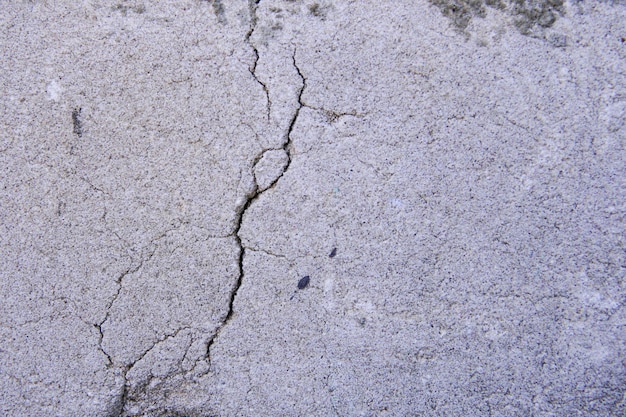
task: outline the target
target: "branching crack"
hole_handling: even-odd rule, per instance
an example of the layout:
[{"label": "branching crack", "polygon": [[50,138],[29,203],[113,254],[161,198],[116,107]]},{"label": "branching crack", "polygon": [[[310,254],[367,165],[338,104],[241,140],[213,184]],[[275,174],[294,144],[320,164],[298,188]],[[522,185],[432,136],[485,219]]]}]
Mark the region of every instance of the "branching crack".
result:
[{"label": "branching crack", "polygon": [[111,356],[106,352],[102,345],[103,341],[104,335],[102,327],[107,320],[109,319],[110,315],[110,311],[113,305],[118,298],[120,294],[122,287],[122,282],[125,276],[133,273],[138,271],[143,265],[143,260],[135,267],[130,267],[125,271],[120,274],[116,280],[117,290],[108,304],[106,308],[106,313],[104,319],[99,323],[94,324],[94,327],[98,330],[99,334],[99,342],[98,340],[99,349],[107,358],[108,363],[107,366],[109,367],[113,365],[113,361]]},{"label": "branching crack", "polygon": [[[299,68],[296,61],[296,51],[294,48],[294,53],[292,57],[294,68],[301,80],[301,84],[298,90],[297,97],[297,106],[290,121],[282,148],[287,155],[288,159],[286,164],[281,174],[274,180],[270,186],[260,192],[256,183],[253,192],[248,195],[245,203],[237,213],[235,226],[233,235],[240,249],[238,263],[238,276],[230,296],[227,313],[211,339],[207,343],[206,359],[211,365],[211,348],[221,331],[228,323],[233,315],[233,308],[234,302],[243,280],[245,273],[243,264],[246,252],[246,248],[241,239],[240,233],[245,213],[255,200],[268,189],[272,189],[288,169],[291,163],[291,152],[292,140],[291,135],[301,109],[305,106],[302,101],[302,97],[306,84],[306,80]],[[263,150],[254,160],[254,165],[260,161],[263,155],[268,150]],[[254,9],[255,11],[257,2],[250,0],[251,6],[254,2]],[[256,24],[256,16],[251,20]]]},{"label": "branching crack", "polygon": [[[139,362],[144,359],[147,354],[160,344],[171,338],[176,337],[181,331],[191,329],[188,327],[181,327],[172,333],[166,335],[163,338],[156,341],[147,349],[133,362],[124,366],[121,370],[123,381],[122,388],[115,406],[115,414],[119,417],[123,415],[127,403],[129,399],[130,389],[131,388],[128,381],[128,374],[135,366]],[[151,374],[147,380],[143,382],[142,387],[148,386],[153,378]]]},{"label": "branching crack", "polygon": [[[112,356],[104,349],[103,345],[104,333],[102,328],[105,322],[109,319],[111,309],[121,293],[123,281],[125,277],[138,271],[143,267],[144,263],[150,260],[157,249],[154,249],[149,252],[147,256],[142,256],[137,265],[131,265],[116,278],[117,288],[118,289],[106,307],[106,313],[104,318],[100,323],[92,324],[99,331],[98,347],[101,352],[107,357],[107,368],[110,368],[114,366],[114,362]],[[113,415],[122,416],[128,395],[126,374],[132,366],[126,366],[121,369],[123,381],[122,389],[116,402]]]},{"label": "branching crack", "polygon": [[[191,330],[191,328],[186,326],[177,329],[177,330],[170,334],[165,335],[163,338],[156,341],[147,349],[133,362],[125,367],[123,373],[125,381],[124,382],[126,386],[124,392],[128,395],[130,386],[127,377],[128,373],[154,349],[160,344],[166,341],[171,338],[176,338],[181,331],[187,330]],[[139,387],[134,387],[133,391],[136,392],[137,388],[142,389],[146,387],[151,385],[152,380],[154,379],[154,375],[150,373],[145,381],[141,382]],[[182,371],[180,370],[169,374],[171,376]]]},{"label": "branching crack", "polygon": [[257,66],[259,59],[259,51],[251,40],[251,37],[256,28],[257,20],[256,10],[261,0],[249,0],[249,10],[251,23],[250,28],[245,37],[245,41],[251,48],[255,56],[253,63],[249,70],[251,74],[258,84],[262,87],[266,97],[266,112],[267,120],[270,121],[271,107],[272,105],[267,85],[259,79],[256,73]]},{"label": "branching crack", "polygon": [[306,78],[305,78],[297,64],[296,57],[297,50],[295,48],[293,53],[292,58],[293,65],[297,73],[301,80],[301,86],[298,93],[298,107],[295,112],[290,123],[287,134],[287,142],[284,147],[285,150],[290,157],[289,159],[291,162],[291,157],[289,149],[291,148],[291,134],[295,125],[297,119],[301,110],[305,105],[302,100],[303,93],[307,85],[306,82]]},{"label": "branching crack", "polygon": [[[133,249],[130,244],[115,231],[111,231],[126,247],[131,263],[124,271],[119,274],[115,280],[117,288],[112,297],[107,304],[105,309],[106,313],[103,319],[98,323],[90,323],[98,330],[98,348],[106,358],[107,362],[106,367],[110,369],[114,367],[120,372],[123,382],[110,415],[118,417],[124,415],[124,410],[131,394],[127,376],[128,372],[132,370],[138,362],[142,360],[147,354],[159,344],[170,338],[175,337],[183,330],[189,329],[189,327],[182,327],[158,340],[142,353],[138,359],[129,364],[122,365],[116,364],[113,357],[106,350],[103,346],[104,334],[103,326],[111,318],[111,311],[114,305],[121,295],[124,281],[126,277],[139,271],[145,264],[151,260],[158,250],[158,242],[166,237],[172,232],[178,230],[188,223],[184,221],[178,220],[171,224],[171,227],[165,230],[159,235],[153,238],[147,245],[137,249]],[[232,234],[224,235],[219,235],[207,234],[205,239],[220,239],[232,237]]]}]

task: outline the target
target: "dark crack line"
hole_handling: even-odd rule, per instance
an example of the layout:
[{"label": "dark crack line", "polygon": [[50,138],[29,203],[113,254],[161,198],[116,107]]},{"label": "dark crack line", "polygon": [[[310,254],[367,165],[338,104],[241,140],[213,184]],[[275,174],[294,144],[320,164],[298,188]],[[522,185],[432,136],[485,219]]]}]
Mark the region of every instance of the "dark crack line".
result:
[{"label": "dark crack line", "polygon": [[292,143],[291,135],[296,122],[298,118],[299,114],[301,110],[305,105],[302,100],[303,93],[307,85],[306,80],[300,69],[297,64],[296,57],[297,51],[294,47],[294,52],[292,58],[293,65],[297,73],[301,80],[301,86],[298,93],[298,107],[295,112],[290,123],[287,134],[286,142],[283,148],[289,157],[288,164],[283,172],[287,170],[291,161],[291,153],[290,151]]},{"label": "dark crack line", "polygon": [[244,274],[243,262],[245,255],[245,248],[240,238],[239,233],[242,223],[243,215],[253,201],[259,194],[255,191],[251,197],[249,197],[243,207],[238,214],[237,224],[233,235],[240,249],[238,264],[238,277],[233,289],[231,292],[228,307],[228,312],[213,336],[209,341],[207,345],[207,352],[206,356],[210,366],[211,363],[211,348],[214,342],[218,337],[220,332],[228,323],[233,315],[233,307],[236,296],[241,286]]},{"label": "dark crack line", "polygon": [[[169,339],[177,337],[180,332],[185,330],[189,330],[192,328],[185,326],[178,329],[171,334],[167,334],[163,338],[156,341],[135,360],[133,362],[122,367],[121,370],[123,381],[122,389],[119,395],[118,400],[115,406],[115,413],[117,417],[121,417],[124,415],[124,411],[129,400],[130,388],[127,375],[136,365],[136,364],[144,359],[148,353],[152,351],[155,347]],[[154,376],[150,375],[146,381],[143,381],[139,388],[142,389],[149,385]],[[168,375],[168,377],[176,373],[175,372]]]},{"label": "dark crack line", "polygon": [[[153,239],[150,243],[151,244],[141,248],[141,255],[137,264],[133,266],[133,257],[130,253],[131,265],[116,278],[117,290],[113,297],[107,305],[104,319],[99,323],[92,324],[99,331],[98,349],[107,357],[107,368],[112,368],[115,364],[113,358],[102,346],[104,336],[103,325],[109,320],[111,313],[111,309],[119,297],[123,288],[123,282],[126,276],[136,273],[148,262],[152,259],[158,249],[156,242],[166,237],[172,231],[180,229],[180,225],[166,230],[159,236]],[[123,380],[122,390],[115,405],[113,415],[122,416],[128,399],[128,388],[127,373],[155,347],[160,343],[172,337],[176,337],[180,331],[189,329],[189,326],[183,326],[171,334],[167,334],[163,339],[158,340],[149,348],[142,353],[139,358],[131,363],[120,367]],[[210,235],[206,239],[231,237],[230,235],[224,236],[214,236]],[[125,242],[115,231],[114,233],[121,241]]]},{"label": "dark crack line", "polygon": [[[128,393],[131,387],[129,386],[127,377],[128,373],[154,349],[161,344],[172,338],[176,338],[183,331],[194,331],[190,326],[183,326],[172,333],[164,336],[163,338],[156,341],[135,360],[131,363],[125,366],[123,373],[125,382],[125,392]],[[145,388],[149,386],[154,378],[154,374],[150,373],[145,380],[140,382],[137,387],[135,387],[134,391],[138,390],[145,390]],[[174,375],[182,373],[180,369],[167,374],[166,378],[170,378]],[[182,358],[179,366],[182,361]]]},{"label": "dark crack line", "polygon": [[[142,259],[136,267],[129,267],[126,271],[122,272],[116,280],[118,286],[117,291],[114,296],[108,304],[105,316],[101,323],[94,324],[94,327],[98,330],[99,334],[98,346],[100,351],[106,356],[108,362],[106,368],[110,368],[114,366],[114,362],[112,357],[103,347],[104,332],[102,328],[104,324],[110,317],[110,310],[120,295],[123,285],[122,280],[128,275],[137,272],[143,265],[145,260]],[[127,400],[128,393],[127,386],[127,380],[126,376],[130,367],[126,366],[121,369],[123,381],[122,388],[114,408],[115,410],[113,415],[117,415],[117,417],[122,417]],[[153,251],[147,259],[151,258],[154,253]]]},{"label": "dark crack line", "polygon": [[[306,87],[306,79],[298,67],[296,59],[296,51],[294,48],[294,53],[292,56],[293,65],[297,73],[301,80],[301,85],[299,89],[297,98],[298,102],[298,106],[294,113],[287,130],[285,141],[281,149],[285,152],[288,158],[285,166],[282,172],[268,187],[257,194],[260,194],[275,187],[275,186],[289,168],[292,161],[292,156],[291,152],[292,146],[292,139],[291,135],[301,110],[304,107],[308,107],[302,100],[302,96]],[[277,150],[272,148],[263,151],[255,161],[255,165],[262,157],[265,152],[269,150]],[[257,198],[256,193],[252,198]]]},{"label": "dark crack line", "polygon": [[[289,168],[292,161],[292,155],[291,151],[292,147],[292,134],[293,130],[302,108],[308,106],[302,101],[302,97],[307,85],[306,83],[306,79],[300,70],[297,64],[296,57],[297,52],[295,48],[292,57],[293,66],[301,80],[301,85],[299,89],[297,98],[298,102],[298,106],[294,113],[289,125],[284,143],[282,147],[288,158],[285,166],[282,172],[263,192],[264,192],[275,187],[275,186]],[[252,197],[256,199],[256,196]]]},{"label": "dark crack line", "polygon": [[122,281],[127,275],[132,274],[138,271],[143,265],[143,260],[134,268],[129,268],[125,271],[121,273],[119,277],[116,280],[117,290],[111,300],[108,304],[106,308],[106,313],[104,319],[99,323],[94,324],[94,327],[98,330],[99,334],[98,346],[100,350],[107,358],[108,362],[107,367],[113,366],[113,360],[110,354],[106,352],[102,345],[104,337],[104,332],[102,328],[104,324],[110,317],[110,312],[113,305],[118,298],[121,292],[123,286]]},{"label": "dark crack line", "polygon": [[[206,359],[211,367],[211,348],[221,331],[228,323],[232,317],[234,312],[233,307],[235,299],[240,288],[245,274],[243,263],[245,258],[246,248],[243,243],[240,234],[244,216],[248,209],[259,196],[268,190],[273,188],[288,169],[292,160],[291,152],[292,142],[291,136],[300,112],[304,105],[302,101],[302,96],[306,86],[306,80],[299,68],[296,61],[296,51],[294,48],[294,53],[292,57],[294,67],[301,80],[301,85],[298,92],[298,105],[290,122],[287,132],[285,141],[282,147],[288,157],[288,161],[281,174],[272,183],[269,187],[262,191],[258,192],[258,185],[256,185],[253,192],[247,196],[247,200],[241,209],[237,214],[236,220],[236,224],[233,235],[240,249],[238,263],[239,275],[231,293],[228,305],[228,311],[226,315],[212,337],[207,344],[207,348]],[[254,166],[260,160],[265,150],[254,159]]]},{"label": "dark crack line", "polygon": [[[93,324],[99,333],[98,348],[107,357],[107,368],[111,368],[115,365],[112,356],[102,347],[104,336],[103,325],[110,317],[111,309],[119,297],[123,286],[123,281],[126,276],[135,273],[141,269],[145,262],[149,261],[156,252],[156,248],[153,248],[146,257],[141,257],[137,266],[129,266],[125,271],[120,274],[116,280],[117,286],[117,290],[110,302],[108,303],[104,319],[99,323]],[[134,363],[129,366],[125,366],[121,368],[123,383],[122,388],[115,406],[113,414],[122,417],[127,400],[128,393],[126,376],[128,371],[134,366]]]},{"label": "dark crack line", "polygon": [[266,97],[266,113],[268,122],[270,119],[272,103],[270,98],[269,91],[267,85],[258,78],[256,74],[256,70],[259,58],[259,53],[255,46],[251,43],[248,38],[248,44],[250,44],[253,49],[255,57],[253,64],[249,69],[250,72],[255,80],[263,89],[265,93]]},{"label": "dark crack line", "polygon": [[269,92],[268,86],[259,79],[256,73],[257,66],[259,59],[259,54],[258,50],[251,40],[252,35],[256,29],[257,19],[256,10],[261,0],[249,0],[248,6],[251,19],[251,26],[245,37],[245,41],[253,50],[255,57],[252,65],[249,69],[249,71],[257,83],[262,87],[266,97],[266,110],[267,120],[270,121],[271,109],[272,105]]},{"label": "dark crack line", "polygon": [[[233,306],[236,295],[241,285],[244,273],[243,268],[243,261],[245,253],[245,249],[240,238],[239,233],[242,223],[243,216],[253,200],[258,195],[258,186],[255,185],[253,192],[248,196],[246,201],[236,216],[236,224],[233,235],[240,250],[238,262],[238,277],[230,296],[228,304],[228,312],[216,330],[213,336],[207,343],[206,358],[210,366],[211,364],[211,348],[214,342],[218,337],[221,330],[228,322],[233,314]],[[253,77],[263,88],[267,96],[267,116],[269,121],[269,92],[266,85],[259,80],[256,75],[256,69],[259,58],[259,54],[257,48],[252,44],[251,39],[257,24],[257,16],[256,11],[260,0],[248,0],[248,5],[250,17],[250,28],[245,37],[245,41],[252,49],[255,55],[254,61],[249,70]],[[262,153],[254,159],[253,166],[262,158]]]}]

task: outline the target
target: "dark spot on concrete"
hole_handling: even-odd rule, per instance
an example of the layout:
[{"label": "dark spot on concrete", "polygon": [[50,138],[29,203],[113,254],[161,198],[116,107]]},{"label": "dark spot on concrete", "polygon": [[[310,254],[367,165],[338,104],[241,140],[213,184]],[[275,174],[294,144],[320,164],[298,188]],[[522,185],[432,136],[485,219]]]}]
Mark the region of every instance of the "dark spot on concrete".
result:
[{"label": "dark spot on concrete", "polygon": [[325,20],[327,16],[328,6],[322,6],[318,3],[316,2],[308,6],[309,12],[311,15],[316,17],[322,20]]},{"label": "dark spot on concrete", "polygon": [[424,348],[420,348],[416,354],[416,358],[421,361],[426,361],[434,359],[436,355],[436,353],[434,349],[430,347],[422,347]]},{"label": "dark spot on concrete", "polygon": [[226,23],[225,12],[224,6],[221,0],[213,0],[212,2],[212,6],[219,23],[224,24]]},{"label": "dark spot on concrete", "polygon": [[57,205],[57,216],[59,216],[60,217],[63,213],[65,209],[66,203],[62,201],[59,201]]},{"label": "dark spot on concrete", "polygon": [[304,277],[300,279],[297,285],[298,289],[301,289],[299,290],[306,288],[309,284],[310,280],[310,276],[304,276]]},{"label": "dark spot on concrete", "polygon": [[559,34],[552,34],[547,37],[548,42],[553,46],[556,47],[566,47],[567,45],[567,38],[565,35]]},{"label": "dark spot on concrete", "polygon": [[83,129],[81,116],[82,108],[77,108],[72,111],[73,133],[77,135],[78,137],[82,137]]},{"label": "dark spot on concrete", "polygon": [[334,258],[336,256],[337,252],[337,248],[333,248],[329,255],[330,258]]},{"label": "dark spot on concrete", "polygon": [[140,14],[145,13],[146,9],[144,5],[132,6],[127,5],[120,3],[116,5],[111,8],[115,11],[119,11],[123,14],[121,15],[127,16],[128,12],[131,11],[135,13]]},{"label": "dark spot on concrete", "polygon": [[474,17],[486,17],[486,6],[503,11],[514,18],[514,24],[522,34],[535,36],[542,33],[543,29],[551,27],[560,15],[564,15],[563,0],[430,0],[432,4],[438,7],[444,15],[448,17],[459,31],[464,32]]},{"label": "dark spot on concrete", "polygon": [[319,3],[315,3],[311,5],[310,4],[309,9],[310,13],[315,16],[319,16],[321,15],[321,11]]}]

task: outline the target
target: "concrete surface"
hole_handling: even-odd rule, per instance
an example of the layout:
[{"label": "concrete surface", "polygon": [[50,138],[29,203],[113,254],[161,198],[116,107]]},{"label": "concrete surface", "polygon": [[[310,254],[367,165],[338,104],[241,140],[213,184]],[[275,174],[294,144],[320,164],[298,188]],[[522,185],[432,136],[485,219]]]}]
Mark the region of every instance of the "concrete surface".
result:
[{"label": "concrete surface", "polygon": [[[0,415],[18,416],[623,416],[625,411],[625,272],[626,9],[623,4],[591,1],[564,3],[445,1],[184,0],[180,2],[8,0],[1,6],[0,137]],[[309,275],[310,285],[298,290],[299,279]]]}]

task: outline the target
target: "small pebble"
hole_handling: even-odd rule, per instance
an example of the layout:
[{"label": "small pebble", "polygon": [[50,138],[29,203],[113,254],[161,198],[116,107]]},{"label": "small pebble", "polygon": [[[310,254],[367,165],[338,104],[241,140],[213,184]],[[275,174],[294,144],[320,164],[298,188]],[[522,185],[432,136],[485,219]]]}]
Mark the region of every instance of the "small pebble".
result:
[{"label": "small pebble", "polygon": [[310,277],[308,276],[304,276],[303,278],[299,280],[298,285],[298,289],[303,289],[307,287],[310,281]]},{"label": "small pebble", "polygon": [[337,252],[337,248],[333,248],[330,254],[329,255],[330,258],[332,258],[336,256]]}]

